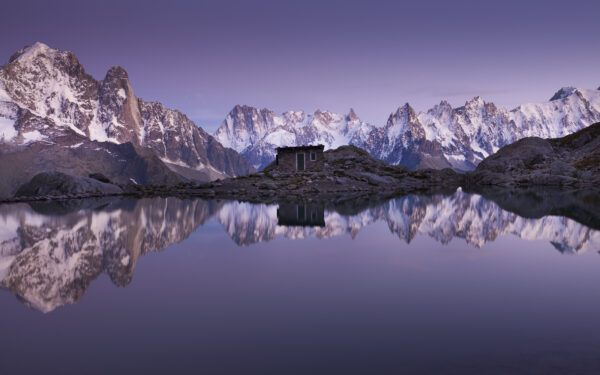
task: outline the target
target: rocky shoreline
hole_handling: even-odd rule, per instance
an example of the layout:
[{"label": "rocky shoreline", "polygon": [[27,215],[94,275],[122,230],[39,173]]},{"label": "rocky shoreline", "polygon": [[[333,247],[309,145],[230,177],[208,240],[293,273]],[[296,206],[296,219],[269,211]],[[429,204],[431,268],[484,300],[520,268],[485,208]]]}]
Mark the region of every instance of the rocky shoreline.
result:
[{"label": "rocky shoreline", "polygon": [[462,176],[450,169],[411,171],[403,167],[393,166],[369,156],[365,151],[353,146],[343,146],[337,149],[325,152],[326,165],[323,171],[286,172],[270,166],[255,174],[200,184],[189,182],[182,182],[176,185],[143,185],[131,184],[119,186],[103,183],[104,187],[111,185],[117,189],[107,189],[83,190],[76,182],[89,184],[90,178],[80,178],[57,173],[51,178],[44,174],[43,179],[37,176],[21,188],[14,197],[1,201],[6,203],[13,202],[77,199],[119,195],[137,197],[160,196],[171,196],[228,199],[261,202],[277,201],[282,199],[293,200],[317,199],[322,200],[346,199],[369,196],[392,197],[421,192],[452,192],[462,184]]},{"label": "rocky shoreline", "polygon": [[298,172],[282,170],[273,164],[254,174],[200,184],[195,182],[181,182],[175,185],[139,185],[132,182],[126,185],[113,184],[104,176],[77,177],[55,172],[39,174],[20,188],[15,196],[0,201],[5,203],[14,202],[78,199],[108,196],[129,196],[134,197],[169,196],[235,200],[254,202],[273,202],[283,200],[336,200],[381,198],[391,198],[409,194],[446,193],[454,191],[459,187],[469,190],[479,190],[495,186],[503,189],[533,187],[582,188],[596,190],[600,187],[600,122],[569,136],[557,139],[526,138],[503,148],[483,161],[474,172],[460,174],[450,169],[411,171],[403,167],[391,165],[372,157],[365,151],[354,146],[344,146],[323,153],[325,161],[323,170]]}]

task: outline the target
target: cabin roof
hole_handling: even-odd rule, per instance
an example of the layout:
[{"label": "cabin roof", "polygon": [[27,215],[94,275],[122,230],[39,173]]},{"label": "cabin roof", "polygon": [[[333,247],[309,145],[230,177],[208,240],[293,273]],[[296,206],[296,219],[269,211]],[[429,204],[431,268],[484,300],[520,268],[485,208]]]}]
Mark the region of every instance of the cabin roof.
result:
[{"label": "cabin roof", "polygon": [[293,152],[297,151],[314,150],[319,150],[323,151],[324,149],[324,145],[302,145],[304,146],[284,147],[279,147],[277,148],[277,152]]}]

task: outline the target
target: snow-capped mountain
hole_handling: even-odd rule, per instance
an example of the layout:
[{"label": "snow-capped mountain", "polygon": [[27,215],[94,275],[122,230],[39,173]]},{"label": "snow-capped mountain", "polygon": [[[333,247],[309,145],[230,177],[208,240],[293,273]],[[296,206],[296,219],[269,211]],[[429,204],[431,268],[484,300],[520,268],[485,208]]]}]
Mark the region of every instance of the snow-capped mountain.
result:
[{"label": "snow-capped mountain", "polygon": [[220,177],[246,174],[253,169],[235,151],[225,148],[210,135],[200,128],[179,111],[165,108],[161,103],[143,101],[135,96],[126,71],[120,67],[111,67],[103,80],[98,81],[86,73],[83,67],[72,52],[53,49],[39,42],[16,52],[0,70],[0,143],[3,153],[22,151],[35,143],[58,144],[68,137],[67,147],[84,142],[83,146],[88,146],[87,141],[96,142],[95,147],[103,147],[102,143],[123,144],[129,142],[138,149],[149,151],[174,171],[187,177],[207,180]]},{"label": "snow-capped mountain", "polygon": [[222,143],[237,150],[256,167],[261,168],[273,161],[276,147],[320,143],[331,149],[343,144],[351,144],[365,149],[376,157],[392,164],[402,165],[412,169],[451,167],[458,170],[471,170],[482,160],[502,147],[525,137],[534,136],[545,138],[563,137],[600,120],[600,90],[562,88],[547,102],[535,104],[524,104],[512,110],[501,109],[477,96],[462,107],[452,108],[448,102],[444,101],[425,112],[418,113],[407,103],[391,113],[385,126],[377,127],[360,121],[352,110],[348,116],[318,111],[311,117],[301,112],[287,112],[279,116],[266,109],[260,110],[245,106],[236,106],[215,133],[215,137]]},{"label": "snow-capped mountain", "polygon": [[375,127],[361,121],[351,108],[347,116],[318,110],[312,114],[308,114],[303,111],[291,111],[278,115],[269,110],[237,105],[230,112],[215,133],[215,138],[225,146],[232,148],[241,154],[256,168],[263,168],[274,160],[277,147],[312,144],[323,144],[328,148],[336,148],[342,145],[364,143]]}]

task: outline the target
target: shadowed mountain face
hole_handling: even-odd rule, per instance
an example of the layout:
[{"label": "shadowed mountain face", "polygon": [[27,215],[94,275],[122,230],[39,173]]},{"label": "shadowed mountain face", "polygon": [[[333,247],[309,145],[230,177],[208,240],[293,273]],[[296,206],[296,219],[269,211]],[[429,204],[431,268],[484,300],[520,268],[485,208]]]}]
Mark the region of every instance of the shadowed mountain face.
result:
[{"label": "shadowed mountain face", "polygon": [[[479,195],[468,194],[458,189],[453,195],[407,196],[383,202],[372,202],[365,205],[345,202],[321,204],[317,203],[287,202],[276,205],[163,198],[135,200],[101,200],[67,201],[60,203],[43,203],[0,205],[0,285],[9,290],[30,307],[45,312],[79,301],[93,280],[105,272],[116,286],[126,286],[131,282],[137,259],[148,252],[162,250],[174,243],[183,241],[210,218],[222,226],[227,236],[238,245],[249,245],[283,238],[300,240],[308,238],[331,239],[341,236],[355,237],[367,226],[382,223],[402,242],[408,244],[419,235],[424,235],[446,245],[456,237],[477,248],[501,236],[513,235],[525,240],[547,240],[559,251],[570,254],[600,250],[600,220],[586,193],[514,192],[509,196],[495,192],[481,192],[500,204]],[[533,201],[539,209],[534,212],[526,209]],[[509,202],[519,198],[519,204],[515,209]]]}]

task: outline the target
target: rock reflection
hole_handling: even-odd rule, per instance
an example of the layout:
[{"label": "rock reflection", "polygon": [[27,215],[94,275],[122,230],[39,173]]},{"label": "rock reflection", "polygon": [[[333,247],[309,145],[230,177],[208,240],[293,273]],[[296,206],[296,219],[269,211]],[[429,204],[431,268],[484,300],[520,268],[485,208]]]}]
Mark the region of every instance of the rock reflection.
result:
[{"label": "rock reflection", "polygon": [[[13,293],[27,305],[43,312],[49,312],[61,306],[79,301],[93,280],[103,273],[107,274],[116,286],[125,286],[130,283],[137,260],[147,252],[162,250],[171,244],[183,241],[200,226],[212,218],[221,224],[231,239],[238,245],[249,245],[282,237],[293,239],[313,237],[322,239],[345,235],[355,238],[363,228],[377,222],[383,222],[397,238],[408,244],[418,235],[426,235],[445,245],[457,237],[478,248],[502,235],[514,235],[526,240],[546,240],[562,253],[577,253],[600,250],[600,237],[594,204],[590,205],[590,196],[583,193],[582,199],[544,193],[531,200],[531,194],[481,193],[498,202],[459,190],[451,195],[412,195],[386,201],[284,202],[277,204],[259,204],[164,198],[133,200],[105,200],[71,201],[59,204],[52,203],[0,205],[0,284]],[[518,199],[520,203],[515,208],[510,211],[510,203]],[[523,217],[532,215],[532,209],[537,217]]]}]

